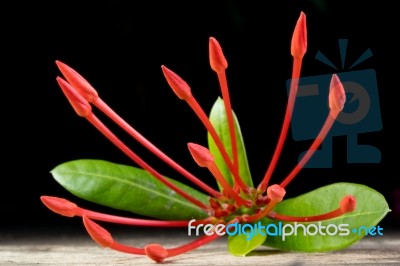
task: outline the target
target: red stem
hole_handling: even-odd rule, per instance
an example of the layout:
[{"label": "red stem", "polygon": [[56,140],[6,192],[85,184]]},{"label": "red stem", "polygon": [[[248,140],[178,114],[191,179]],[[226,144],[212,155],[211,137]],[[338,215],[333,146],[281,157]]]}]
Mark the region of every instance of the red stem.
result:
[{"label": "red stem", "polygon": [[215,190],[200,180],[178,164],[159,149],[133,128],[116,113],[103,101],[99,98],[96,98],[92,103],[98,108],[117,124],[129,134],[150,151],[182,175],[205,191],[210,195],[217,198],[220,197],[220,193]]},{"label": "red stem", "polygon": [[[48,196],[41,196],[40,198],[43,203],[51,210],[59,214],[64,216],[71,217],[77,216],[84,217],[84,216],[90,219],[95,220],[114,223],[127,225],[144,226],[169,227],[184,227],[188,225],[189,221],[181,220],[172,220],[166,221],[134,218],[124,217],[106,214],[85,209],[78,206],[74,203],[70,201],[63,198]],[[191,224],[195,225],[201,223],[209,223],[208,219],[204,219],[202,220],[197,220]]]},{"label": "red stem", "polygon": [[127,253],[141,255],[146,255],[145,250],[140,248],[130,247],[123,245],[115,241],[114,240],[111,234],[105,229],[101,226],[94,222],[89,218],[85,216],[82,216],[83,223],[85,228],[94,241],[98,243],[101,247],[108,248],[119,251]]},{"label": "red stem", "polygon": [[206,235],[199,238],[189,243],[179,247],[167,249],[168,253],[168,256],[166,257],[171,257],[179,255],[195,249],[199,247],[207,244],[215,240],[220,237],[218,234],[214,233],[213,235],[209,236]]},{"label": "red stem", "polygon": [[[233,164],[235,168],[237,175],[239,175],[239,168],[238,155],[236,138],[236,134],[234,125],[233,112],[231,105],[230,97],[228,87],[225,70],[217,72],[217,73],[221,89],[223,99],[225,107],[229,129],[229,131],[231,142],[232,150]],[[235,179],[235,187],[239,186],[238,185]]]},{"label": "red stem", "polygon": [[292,222],[308,222],[321,221],[331,219],[337,217],[338,217],[344,214],[341,209],[340,206],[339,208],[327,213],[319,215],[304,217],[300,217],[288,216],[272,212],[268,215],[270,218],[283,221]]},{"label": "red stem", "polygon": [[[218,234],[214,233],[213,235],[209,236],[206,235],[199,238],[187,244],[174,248],[166,249],[168,253],[167,257],[171,257],[179,255],[195,249],[199,247],[207,244],[215,240],[220,237]],[[143,249],[133,247],[125,245],[116,241],[115,240],[109,248],[113,249],[114,250],[126,253],[142,255],[146,255],[145,250]]]},{"label": "red stem", "polygon": [[186,100],[189,105],[193,110],[202,122],[210,134],[218,148],[224,160],[232,174],[234,178],[234,179],[237,183],[244,191],[248,191],[248,188],[246,184],[244,184],[230,158],[224,146],[215,129],[211,123],[201,107],[193,96],[186,99]]},{"label": "red stem", "polygon": [[293,66],[291,83],[284,121],[282,126],[281,131],[276,148],[269,166],[265,175],[262,181],[259,186],[259,190],[264,191],[267,187],[273,172],[274,171],[284,145],[290,124],[297,92],[302,62],[302,58],[294,57],[293,60]]},{"label": "red stem", "polygon": [[[105,214],[89,210],[81,208],[79,208],[76,213],[76,216],[85,216],[93,220],[108,222],[126,225],[144,226],[153,227],[184,227],[188,225],[188,221],[181,221],[177,220],[165,221],[157,220],[143,219],[123,217],[113,215]],[[196,221],[196,223],[198,222],[200,221]]]},{"label": "red stem", "polygon": [[117,251],[131,254],[144,255],[146,255],[145,250],[142,248],[137,248],[125,245],[120,243],[116,241],[114,241],[110,247],[108,248],[110,248]]},{"label": "red stem", "polygon": [[324,124],[316,138],[308,150],[296,166],[290,173],[282,182],[280,185],[284,188],[285,187],[289,184],[309,160],[323,141],[330,130],[339,112],[331,110]]},{"label": "red stem", "polygon": [[91,112],[88,116],[84,117],[93,125],[117,147],[142,168],[150,173],[160,181],[183,197],[199,207],[206,210],[208,209],[208,206],[203,203],[197,199],[188,194],[172,183],[162,175],[159,173],[144,161],[124,144],[121,140],[117,137]]}]

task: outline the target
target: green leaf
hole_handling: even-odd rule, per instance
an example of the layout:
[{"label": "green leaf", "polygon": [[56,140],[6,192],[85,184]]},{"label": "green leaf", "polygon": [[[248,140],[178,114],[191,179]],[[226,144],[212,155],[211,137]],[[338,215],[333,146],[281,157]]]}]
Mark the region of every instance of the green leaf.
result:
[{"label": "green leaf", "polygon": [[[311,216],[326,213],[339,207],[339,203],[345,195],[353,195],[356,199],[356,210],[352,212],[339,217],[321,222],[321,226],[329,226],[329,230],[330,234],[334,233],[337,227],[338,233],[334,235],[326,234],[326,229],[321,230],[327,235],[324,236],[317,232],[314,236],[308,235],[304,236],[304,230],[299,227],[296,235],[286,236],[284,241],[282,236],[272,236],[268,233],[268,238],[264,244],[271,247],[287,250],[313,252],[319,252],[336,250],[345,248],[355,243],[365,236],[365,229],[358,230],[362,227],[369,228],[377,225],[385,216],[390,210],[384,197],[377,191],[364,185],[349,183],[337,183],[328,185],[294,198],[286,200],[277,205],[274,210],[276,213],[294,216]],[[272,223],[277,224],[277,220],[266,219],[265,225]],[[311,223],[296,223],[307,226],[311,224],[318,226],[319,222]],[[339,230],[340,223],[342,228],[347,228],[348,232]],[[311,234],[315,231],[312,227],[309,227]],[[290,227],[284,229],[289,233]],[[339,236],[340,231],[346,235]],[[375,230],[376,237],[380,237]],[[352,232],[353,228],[358,231]],[[282,223],[283,226],[288,223]]]},{"label": "green leaf", "polygon": [[[61,164],[54,168],[51,172],[55,180],[67,190],[78,197],[99,204],[120,210],[129,211],[138,214],[151,217],[168,220],[176,220],[199,219],[207,217],[207,213],[172,190],[150,174],[142,169],[101,160],[76,160]],[[183,190],[206,204],[208,203],[208,197],[190,187],[171,179],[168,179]]]},{"label": "green leaf", "polygon": [[[267,237],[266,234],[261,234],[255,231],[253,227],[245,227],[244,234],[242,229],[237,228],[235,234],[236,235],[229,236],[228,241],[228,250],[232,255],[239,256],[244,256],[264,243]],[[243,226],[243,224],[236,224],[237,226]],[[237,232],[241,232],[239,235]]]},{"label": "green leaf", "polygon": [[[229,131],[229,128],[223,100],[219,96],[214,104],[210,113],[210,120],[227,151],[228,155],[232,157],[232,149]],[[246,185],[253,188],[253,184],[247,159],[246,151],[239,124],[235,114],[234,115],[235,128],[237,147],[239,159],[239,172],[240,176]],[[215,162],[219,169],[230,185],[233,185],[233,177],[230,172],[228,167],[225,162],[210,134],[208,134],[208,143],[210,152],[214,155]],[[218,183],[218,185],[220,190],[223,188]]]}]

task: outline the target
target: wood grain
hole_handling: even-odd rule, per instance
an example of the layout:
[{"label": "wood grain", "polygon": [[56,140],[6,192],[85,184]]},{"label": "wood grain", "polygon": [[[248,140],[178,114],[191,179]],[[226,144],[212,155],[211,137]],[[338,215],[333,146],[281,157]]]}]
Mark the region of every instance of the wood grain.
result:
[{"label": "wood grain", "polygon": [[[226,239],[220,239],[212,243],[177,257],[167,259],[163,264],[175,265],[307,265],[400,265],[400,232],[387,234],[381,237],[366,237],[356,244],[346,249],[340,251],[324,253],[309,253],[285,252],[262,247],[245,257],[236,257],[229,254],[226,247]],[[84,231],[69,233],[61,232],[8,233],[4,232],[0,234],[0,265],[152,265],[156,264],[146,257],[121,253],[102,248],[92,241]],[[188,236],[169,231],[161,233],[157,232],[130,231],[113,235],[115,239],[126,244],[141,247],[147,244],[157,242],[167,246],[175,246],[187,242]]]}]

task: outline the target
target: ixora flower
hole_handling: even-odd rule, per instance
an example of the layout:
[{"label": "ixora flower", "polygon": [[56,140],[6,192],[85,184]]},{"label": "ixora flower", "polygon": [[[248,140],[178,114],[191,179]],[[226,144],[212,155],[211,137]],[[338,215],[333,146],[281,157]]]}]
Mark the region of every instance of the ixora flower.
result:
[{"label": "ixora flower", "polygon": [[[147,256],[158,263],[209,243],[223,235],[228,235],[228,251],[234,255],[243,256],[261,245],[287,250],[317,252],[342,249],[355,243],[367,234],[381,234],[381,228],[376,226],[390,210],[383,196],[376,191],[364,185],[344,182],[328,185],[291,199],[284,200],[287,186],[308,161],[324,139],[345,104],[345,90],[337,75],[333,74],[330,82],[327,118],[315,140],[299,162],[280,184],[269,184],[285,142],[295,102],[303,57],[307,49],[306,16],[302,11],[293,32],[291,47],[293,59],[293,69],[290,89],[286,111],[279,139],[269,166],[258,187],[253,185],[239,124],[231,106],[226,76],[227,63],[220,45],[214,37],[209,38],[209,57],[212,70],[216,72],[220,85],[222,97],[217,99],[208,117],[197,101],[189,86],[181,77],[165,66],[161,67],[165,79],[176,95],[187,103],[208,130],[208,148],[194,143],[187,144],[189,151],[195,162],[201,167],[207,168],[217,182],[218,191],[186,170],[145,138],[112,110],[100,97],[94,88],[76,71],[60,61],[55,62],[65,78],[57,77],[57,82],[77,114],[88,121],[140,167],[121,165],[102,160],[75,160],[58,165],[51,172],[56,181],[75,196],[109,207],[130,212],[151,218],[145,219],[122,217],[84,209],[66,199],[52,196],[42,196],[41,201],[52,211],[67,217],[81,217],[89,234],[100,246],[123,252]],[[129,246],[114,240],[110,233],[94,221],[151,227],[187,227],[189,235],[192,228],[202,226],[204,234],[192,238],[187,244],[177,247],[165,247],[159,244],[150,243],[144,247]],[[161,174],[122,142],[92,111],[92,104],[151,152],[199,188],[202,192]]]}]

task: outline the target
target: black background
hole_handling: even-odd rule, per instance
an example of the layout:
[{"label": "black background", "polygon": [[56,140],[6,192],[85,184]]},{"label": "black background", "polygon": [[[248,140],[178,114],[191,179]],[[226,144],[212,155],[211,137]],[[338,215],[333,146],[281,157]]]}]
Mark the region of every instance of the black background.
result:
[{"label": "black background", "polygon": [[[194,95],[207,113],[220,93],[216,76],[208,64],[208,39],[211,35],[219,40],[229,63],[227,73],[232,103],[241,125],[252,175],[257,183],[263,175],[271,158],[283,119],[286,102],[285,83],[291,73],[290,38],[300,11],[306,12],[309,44],[302,71],[304,76],[332,73],[332,69],[313,58],[319,49],[336,63],[340,62],[337,39],[349,39],[348,62],[353,62],[369,47],[374,56],[361,64],[356,69],[375,69],[377,74],[383,130],[359,135],[359,142],[380,148],[383,160],[378,164],[346,164],[346,137],[334,137],[334,163],[332,169],[304,169],[288,187],[288,197],[298,195],[323,185],[343,181],[365,184],[381,192],[386,198],[392,210],[380,224],[385,227],[396,228],[400,221],[399,176],[389,168],[394,165],[389,157],[396,143],[389,132],[391,112],[397,112],[395,105],[390,105],[395,83],[390,81],[390,65],[395,62],[393,44],[396,30],[390,12],[391,8],[380,1],[306,1],[130,1],[97,1],[49,1],[45,3],[13,1],[3,5],[1,73],[2,125],[2,165],[0,203],[1,227],[10,230],[40,226],[81,226],[79,219],[70,219],[58,216],[44,207],[39,200],[40,195],[61,196],[96,210],[113,211],[80,200],[68,193],[53,180],[49,171],[59,164],[71,160],[83,158],[102,159],[125,164],[134,164],[83,119],[75,115],[54,79],[60,74],[54,62],[60,59],[84,75],[98,91],[101,98],[141,133],[182,165],[214,186],[213,180],[206,170],[198,168],[188,152],[186,142],[194,142],[206,145],[205,129],[187,105],[173,94],[164,79],[160,67],[162,63],[176,72],[190,84]],[[310,142],[294,142],[289,135],[273,180],[278,183],[297,162],[297,156],[309,146]],[[181,177],[147,152],[134,141],[121,134],[122,139],[160,172],[185,182]]]}]

